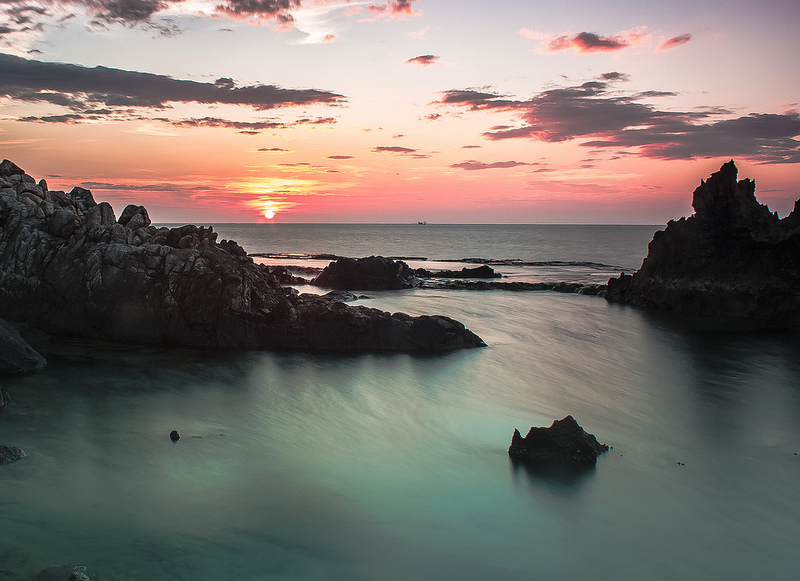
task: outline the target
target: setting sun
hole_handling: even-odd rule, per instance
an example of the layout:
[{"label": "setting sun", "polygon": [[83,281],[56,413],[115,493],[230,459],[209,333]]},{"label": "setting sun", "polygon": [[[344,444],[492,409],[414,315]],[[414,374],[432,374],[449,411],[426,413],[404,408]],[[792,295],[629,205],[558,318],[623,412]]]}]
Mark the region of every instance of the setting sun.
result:
[{"label": "setting sun", "polygon": [[269,219],[273,219],[275,215],[275,213],[271,210],[266,210],[264,213],[265,218]]}]

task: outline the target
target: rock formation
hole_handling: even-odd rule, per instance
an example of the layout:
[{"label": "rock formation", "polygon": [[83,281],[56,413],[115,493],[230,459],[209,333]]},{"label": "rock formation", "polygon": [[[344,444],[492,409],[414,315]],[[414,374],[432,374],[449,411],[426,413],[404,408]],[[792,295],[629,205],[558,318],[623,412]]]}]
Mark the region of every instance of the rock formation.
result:
[{"label": "rock formation", "polygon": [[432,271],[422,268],[416,269],[415,273],[421,277],[428,278],[432,277],[441,278],[454,278],[458,279],[465,278],[478,278],[482,279],[495,278],[502,278],[501,274],[497,273],[494,269],[487,265],[483,265],[475,268],[469,268],[465,267],[460,270],[446,270]]},{"label": "rock formation", "polygon": [[12,326],[4,320],[0,318],[0,375],[27,372],[46,366],[46,360],[28,344]]},{"label": "rock formation", "polygon": [[755,183],[748,179],[737,181],[737,168],[731,160],[695,190],[692,204],[696,212],[691,217],[669,222],[665,230],[656,233],[649,245],[648,254],[639,270],[633,275],[624,275],[608,281],[607,300],[667,311],[678,314],[772,328],[800,326],[800,199],[795,205],[794,211],[782,220],[755,199]]},{"label": "rock formation", "polygon": [[380,256],[372,256],[358,259],[348,258],[341,258],[331,263],[317,276],[311,281],[312,285],[339,290],[392,290],[412,288],[418,286],[419,282],[413,270],[403,261],[397,261]]},{"label": "rock formation", "polygon": [[608,450],[608,446],[598,442],[594,435],[587,433],[572,416],[568,415],[564,419],[554,421],[550,428],[540,427],[532,427],[524,439],[516,428],[508,452],[510,457],[517,460],[536,462],[559,462],[596,463],[597,456]]},{"label": "rock formation", "polygon": [[130,204],[116,221],[111,205],[95,202],[90,191],[76,186],[70,193],[49,190],[6,159],[0,165],[0,316],[52,334],[105,338],[113,340],[209,347],[272,349],[445,351],[484,345],[481,339],[452,319],[441,316],[411,317],[314,297],[300,297],[294,289],[282,287],[267,267],[257,265],[235,241],[217,241],[213,229],[189,225],[171,229],[152,226],[146,208]]},{"label": "rock formation", "polygon": [[15,446],[0,444],[0,464],[4,464],[13,462],[27,456],[25,452],[21,449]]}]

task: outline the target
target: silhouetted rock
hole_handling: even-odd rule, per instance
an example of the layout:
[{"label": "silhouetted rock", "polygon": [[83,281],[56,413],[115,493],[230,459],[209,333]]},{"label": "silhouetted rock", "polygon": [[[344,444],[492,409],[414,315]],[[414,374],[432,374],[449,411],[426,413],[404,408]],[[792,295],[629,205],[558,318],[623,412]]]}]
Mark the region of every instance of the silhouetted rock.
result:
[{"label": "silhouetted rock", "polygon": [[475,268],[469,268],[465,267],[460,270],[446,270],[432,271],[422,268],[416,269],[415,274],[418,276],[427,278],[431,277],[442,278],[480,278],[484,279],[489,278],[499,278],[503,276],[487,265],[483,265]]},{"label": "silhouetted rock", "polygon": [[180,439],[180,435],[178,431],[176,430],[172,430],[169,435],[170,441],[171,439],[174,443],[175,442]]},{"label": "silhouetted rock", "polygon": [[0,464],[4,464],[13,462],[27,456],[25,452],[21,449],[15,446],[0,444]]},{"label": "silhouetted rock", "polygon": [[597,456],[608,450],[608,446],[598,442],[594,435],[587,433],[572,416],[568,415],[564,419],[554,421],[550,428],[540,427],[532,427],[524,439],[516,428],[508,452],[513,459],[534,462],[560,462],[564,461],[584,463],[595,463]]},{"label": "silhouetted rock", "polygon": [[11,402],[11,399],[7,392],[1,387],[0,388],[0,410]]},{"label": "silhouetted rock", "polygon": [[46,366],[46,360],[27,343],[13,327],[4,320],[0,318],[0,374],[8,374],[29,372]]},{"label": "silhouetted rock", "polygon": [[755,183],[747,178],[737,182],[737,168],[731,160],[694,191],[693,204],[695,215],[669,222],[666,229],[655,233],[641,268],[633,275],[623,275],[608,282],[607,300],[668,311],[679,314],[743,322],[762,327],[800,327],[800,210],[797,203],[793,212],[782,220],[766,206],[758,203],[755,197]]},{"label": "silhouetted rock", "polygon": [[0,164],[0,317],[55,335],[72,335],[126,341],[210,347],[276,349],[441,351],[484,345],[480,338],[449,318],[415,318],[357,306],[351,307],[318,297],[300,297],[294,289],[283,287],[268,267],[255,264],[234,241],[217,244],[214,229],[188,225],[171,229],[152,226],[146,210],[140,206],[128,206],[117,221],[109,203],[95,203],[89,190],[75,187],[70,193],[43,189],[11,162]]},{"label": "silhouetted rock", "polygon": [[311,285],[340,290],[392,290],[412,288],[418,286],[419,282],[412,269],[403,261],[396,261],[380,256],[371,256],[364,258],[355,259],[349,258],[341,258],[331,263],[316,277],[311,281]]}]

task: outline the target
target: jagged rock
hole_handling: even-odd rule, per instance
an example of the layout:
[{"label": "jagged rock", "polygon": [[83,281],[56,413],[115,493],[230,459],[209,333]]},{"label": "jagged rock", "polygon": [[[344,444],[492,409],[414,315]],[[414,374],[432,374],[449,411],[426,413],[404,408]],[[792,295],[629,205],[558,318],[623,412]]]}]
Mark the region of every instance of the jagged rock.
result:
[{"label": "jagged rock", "polygon": [[55,335],[71,335],[129,341],[209,347],[276,349],[441,351],[485,345],[482,340],[457,322],[445,317],[412,317],[359,307],[350,307],[321,298],[300,297],[294,289],[286,288],[265,268],[254,263],[234,241],[217,244],[214,229],[188,225],[172,229],[150,226],[146,210],[139,206],[129,207],[117,222],[109,204],[95,204],[90,191],[76,187],[69,193],[43,190],[34,184],[27,188],[34,178],[17,172],[13,163],[0,164],[0,317]]},{"label": "jagged rock", "polygon": [[13,462],[22,458],[26,457],[27,455],[23,450],[15,446],[0,444],[0,464],[4,464]]},{"label": "jagged rock", "polygon": [[731,160],[694,191],[693,204],[695,215],[669,222],[665,230],[656,232],[648,248],[648,254],[639,270],[633,275],[624,275],[608,281],[607,300],[667,311],[682,315],[699,316],[705,319],[730,322],[735,321],[754,326],[776,328],[800,326],[800,202],[791,214],[782,220],[766,206],[758,203],[755,197],[755,183],[748,179],[737,181],[737,168]]},{"label": "jagged rock", "polygon": [[527,435],[523,438],[519,431],[515,429],[508,452],[513,459],[534,462],[561,462],[596,463],[597,456],[608,450],[608,446],[598,442],[595,436],[586,432],[570,414],[561,420],[556,420],[549,428],[541,427],[531,427]]},{"label": "jagged rock", "polygon": [[347,258],[341,258],[331,263],[317,276],[311,281],[311,285],[340,290],[392,290],[412,288],[418,286],[419,282],[412,269],[403,261],[396,261],[380,256],[370,256],[357,259]]},{"label": "jagged rock", "polygon": [[46,366],[46,360],[37,352],[22,338],[17,330],[4,320],[0,318],[0,374],[8,374],[29,372]]},{"label": "jagged rock", "polygon": [[172,430],[169,435],[170,440],[174,442],[175,442],[180,439],[181,436],[177,430]]},{"label": "jagged rock", "polygon": [[7,392],[1,387],[0,388],[0,409],[7,405],[11,402],[11,399]]}]

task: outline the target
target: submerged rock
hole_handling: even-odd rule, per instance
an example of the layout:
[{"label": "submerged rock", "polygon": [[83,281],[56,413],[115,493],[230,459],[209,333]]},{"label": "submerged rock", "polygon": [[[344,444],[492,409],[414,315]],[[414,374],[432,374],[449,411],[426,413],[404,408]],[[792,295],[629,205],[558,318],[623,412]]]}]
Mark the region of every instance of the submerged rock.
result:
[{"label": "submerged rock", "polygon": [[648,254],[637,273],[610,279],[605,297],[610,301],[657,309],[673,313],[772,328],[800,327],[800,199],[791,214],[782,220],[755,199],[755,183],[747,178],[737,182],[737,168],[731,160],[695,190],[692,204],[696,212],[691,217],[669,222],[665,230],[656,232],[648,248]]},{"label": "submerged rock", "polygon": [[100,577],[97,572],[83,565],[63,565],[48,567],[40,571],[36,578],[36,581],[98,581]]},{"label": "submerged rock", "polygon": [[0,464],[4,464],[13,462],[27,456],[27,454],[21,449],[19,447],[2,444],[0,444]]},{"label": "submerged rock", "polygon": [[413,270],[403,261],[397,261],[380,256],[371,256],[363,258],[341,258],[331,263],[318,275],[312,280],[310,284],[321,287],[339,290],[395,290],[412,288],[418,286],[419,282]]},{"label": "submerged rock", "polygon": [[568,415],[564,419],[554,421],[550,428],[540,427],[531,427],[527,435],[523,438],[519,431],[515,429],[508,452],[510,457],[517,460],[536,462],[546,462],[563,461],[583,463],[595,463],[598,455],[608,450],[608,446],[598,442],[594,435],[587,433],[572,416]]},{"label": "submerged rock", "polygon": [[[22,338],[17,330],[4,320],[0,318],[0,374],[8,374],[29,372],[46,366],[46,360]],[[0,396],[0,407],[2,404],[2,396]]]},{"label": "submerged rock", "polygon": [[142,206],[128,206],[117,221],[108,203],[95,203],[90,191],[77,187],[68,193],[44,189],[11,162],[0,163],[0,316],[55,335],[70,335],[128,341],[208,347],[261,349],[372,350],[394,350],[438,352],[485,345],[482,340],[459,323],[446,317],[413,317],[357,306],[348,306],[317,297],[300,297],[294,289],[283,287],[268,267],[256,264],[234,241],[217,242],[214,229],[189,225],[171,229],[154,227]]}]

